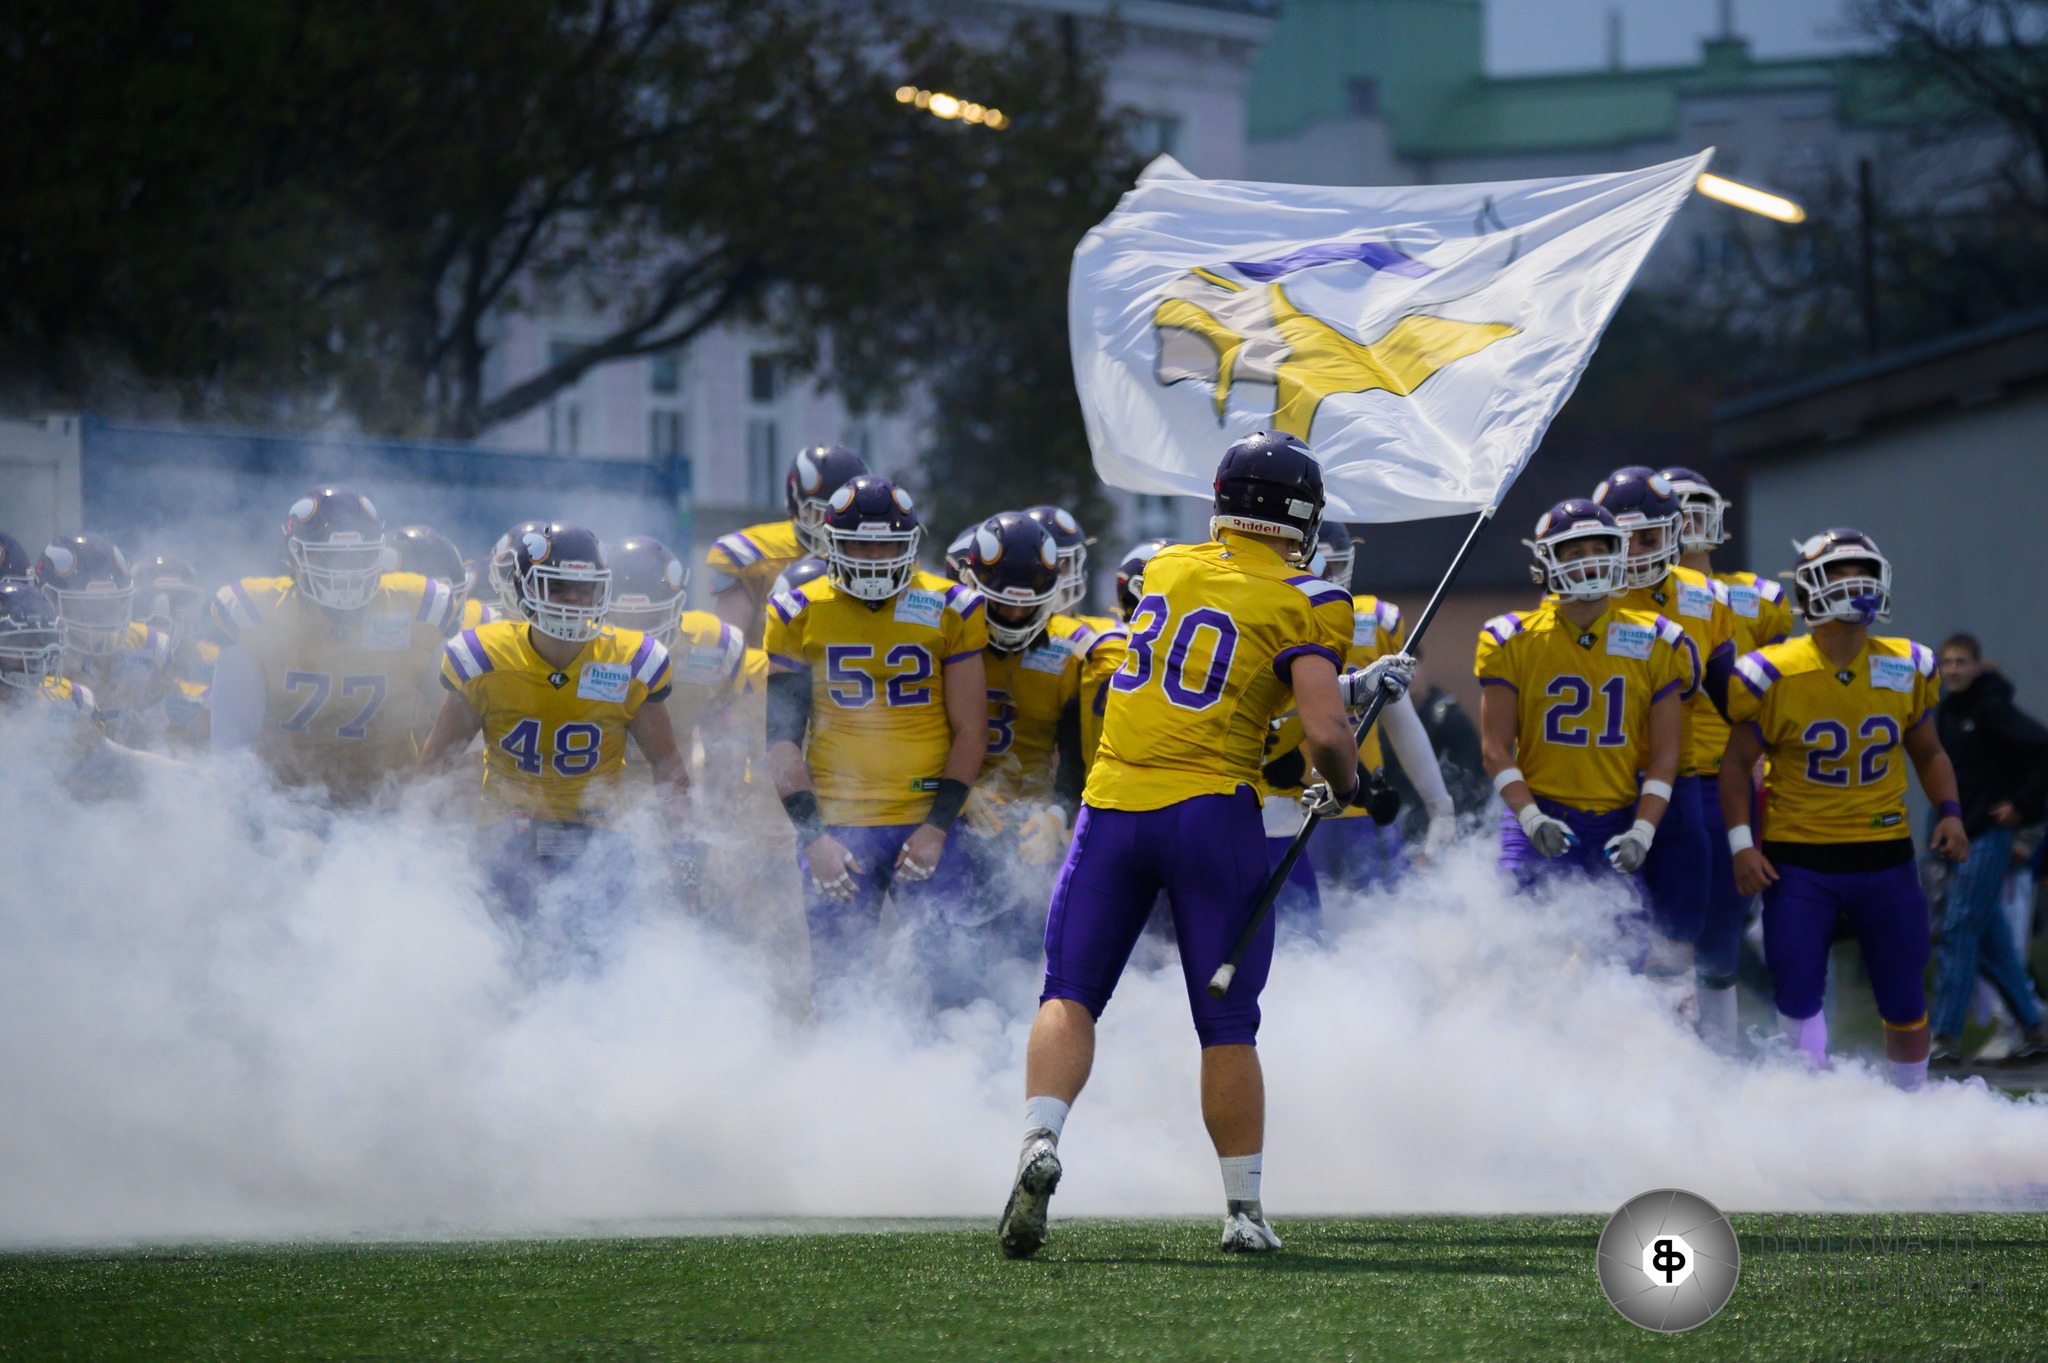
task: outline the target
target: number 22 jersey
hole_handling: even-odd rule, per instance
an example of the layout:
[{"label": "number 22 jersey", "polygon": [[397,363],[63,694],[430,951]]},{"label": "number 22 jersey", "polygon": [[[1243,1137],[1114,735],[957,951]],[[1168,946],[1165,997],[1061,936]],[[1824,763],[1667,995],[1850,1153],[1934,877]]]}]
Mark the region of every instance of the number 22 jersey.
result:
[{"label": "number 22 jersey", "polygon": [[1100,745],[1084,791],[1084,803],[1099,808],[1144,812],[1203,795],[1232,793],[1240,786],[1257,788],[1270,721],[1292,704],[1291,663],[1303,654],[1321,655],[1340,668],[1353,639],[1353,602],[1347,590],[1288,564],[1265,543],[1226,532],[1223,541],[1164,548],[1145,568],[1145,594],[1130,615],[1125,663],[1111,680]]}]

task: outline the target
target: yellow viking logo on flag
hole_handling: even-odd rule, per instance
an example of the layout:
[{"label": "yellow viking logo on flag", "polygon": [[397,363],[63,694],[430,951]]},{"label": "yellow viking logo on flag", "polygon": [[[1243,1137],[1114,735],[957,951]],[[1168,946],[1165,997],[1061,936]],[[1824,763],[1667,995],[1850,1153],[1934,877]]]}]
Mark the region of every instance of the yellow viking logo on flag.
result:
[{"label": "yellow viking logo on flag", "polygon": [[1223,425],[1233,392],[1246,385],[1271,386],[1270,427],[1309,440],[1317,410],[1329,395],[1383,390],[1405,398],[1445,367],[1520,330],[1506,322],[1469,322],[1419,311],[1400,318],[1378,338],[1363,342],[1298,307],[1280,280],[1294,271],[1345,262],[1414,278],[1432,270],[1382,242],[1335,242],[1307,248],[1274,261],[1236,263],[1195,269],[1173,283],[1152,314],[1159,345],[1156,377],[1163,386],[1193,381],[1207,385],[1218,425]]}]

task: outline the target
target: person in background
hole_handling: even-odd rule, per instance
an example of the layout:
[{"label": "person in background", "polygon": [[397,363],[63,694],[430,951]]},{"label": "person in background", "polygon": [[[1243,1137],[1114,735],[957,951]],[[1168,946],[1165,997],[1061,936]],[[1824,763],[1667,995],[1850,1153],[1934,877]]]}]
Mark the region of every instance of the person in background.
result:
[{"label": "person in background", "polygon": [[164,695],[165,739],[171,746],[196,749],[208,746],[209,696],[221,647],[203,636],[208,595],[191,565],[178,556],[157,553],[135,567],[136,592],[133,612],[147,624],[164,635],[170,647],[169,684]]},{"label": "person in background", "polygon": [[2041,820],[2048,805],[2048,729],[2015,705],[2013,683],[1983,661],[1980,640],[1968,633],[1956,633],[1942,643],[1939,658],[1944,693],[1936,712],[1936,731],[1955,771],[1964,829],[1970,840],[1969,857],[1952,872],[1937,948],[1935,997],[1931,1019],[1933,1060],[1959,1059],[1961,1031],[1980,970],[1991,979],[2025,1029],[2009,1060],[2048,1054],[2048,1029],[2021,951],[2000,908],[2000,892],[2011,862],[2016,830]]},{"label": "person in background", "polygon": [[784,480],[787,519],[761,523],[720,536],[707,553],[713,611],[721,620],[741,630],[748,648],[763,645],[768,598],[778,575],[791,564],[806,558],[825,559],[828,549],[825,527],[830,499],[852,479],[870,472],[858,454],[841,445],[812,445],[799,452]]},{"label": "person in background", "polygon": [[[1416,678],[1409,697],[1430,744],[1455,814],[1461,818],[1476,815],[1487,806],[1492,793],[1485,773],[1478,727],[1450,692],[1436,684],[1421,645],[1417,642],[1407,649],[1417,660]],[[1387,776],[1402,796],[1404,833],[1419,838],[1427,827],[1427,816],[1396,752],[1388,755]]]}]

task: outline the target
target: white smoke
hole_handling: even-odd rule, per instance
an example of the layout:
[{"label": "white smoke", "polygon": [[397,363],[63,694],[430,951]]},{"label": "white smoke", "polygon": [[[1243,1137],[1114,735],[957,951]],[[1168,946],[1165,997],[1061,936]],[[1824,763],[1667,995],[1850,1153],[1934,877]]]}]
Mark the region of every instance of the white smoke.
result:
[{"label": "white smoke", "polygon": [[[666,1218],[993,1215],[1015,1161],[1030,980],[1020,964],[995,1003],[930,1016],[884,989],[812,1023],[778,1004],[775,964],[731,937],[642,903],[600,966],[535,973],[488,911],[484,873],[430,791],[382,814],[333,819],[266,791],[244,762],[160,771],[136,797],[77,803],[50,780],[47,741],[0,727],[0,1242],[34,1244],[239,1237],[478,1234],[641,1224]],[[1267,992],[1262,1048],[1271,1100],[1266,1193],[1276,1212],[1607,1210],[1649,1187],[1683,1185],[1730,1209],[2048,1206],[2048,1106],[1954,1087],[1905,1096],[1860,1064],[1813,1076],[1790,1062],[1726,1063],[1662,1017],[1648,986],[1601,953],[1611,902],[1538,905],[1506,894],[1481,844],[1387,896],[1336,906],[1330,948],[1283,952]],[[1096,1074],[1068,1124],[1058,1214],[1210,1213],[1222,1191],[1196,1106],[1197,1053],[1177,967],[1129,973],[1104,1019]]]}]

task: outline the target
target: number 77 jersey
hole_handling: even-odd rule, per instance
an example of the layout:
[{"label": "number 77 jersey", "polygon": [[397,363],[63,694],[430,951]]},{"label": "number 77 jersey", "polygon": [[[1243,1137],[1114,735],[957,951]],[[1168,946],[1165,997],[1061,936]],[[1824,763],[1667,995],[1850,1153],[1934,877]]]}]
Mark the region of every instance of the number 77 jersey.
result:
[{"label": "number 77 jersey", "polygon": [[1768,757],[1766,836],[1773,841],[1804,843],[1875,842],[1907,837],[1905,764],[1897,752],[1907,731],[1928,719],[1940,696],[1935,657],[1928,648],[1905,639],[1873,637],[1849,667],[1839,669],[1822,654],[1810,635],[1752,652],[1739,659],[1729,693],[1729,720],[1736,725],[1751,725],[1760,735]]}]

